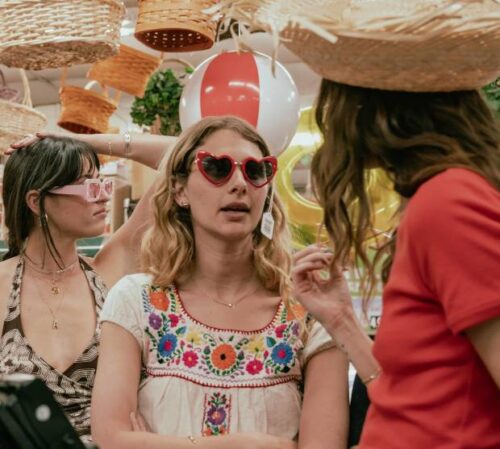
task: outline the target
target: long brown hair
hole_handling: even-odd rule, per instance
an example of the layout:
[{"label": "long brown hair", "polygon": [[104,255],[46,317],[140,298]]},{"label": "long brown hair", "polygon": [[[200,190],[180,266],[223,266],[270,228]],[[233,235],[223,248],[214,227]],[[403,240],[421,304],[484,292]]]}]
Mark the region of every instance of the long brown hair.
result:
[{"label": "long brown hair", "polygon": [[[477,91],[464,91],[440,93],[414,93],[378,90],[350,86],[323,79],[317,103],[316,120],[324,138],[323,144],[313,158],[312,167],[313,189],[325,213],[324,223],[335,248],[335,263],[347,263],[353,260],[359,261],[367,267],[364,290],[366,299],[375,280],[374,263],[367,257],[365,241],[372,228],[374,212],[366,189],[366,169],[379,165],[389,174],[394,183],[394,188],[404,199],[411,197],[422,183],[437,174],[451,167],[461,167],[473,170],[485,178],[496,188],[500,188],[500,135],[492,112]],[[391,255],[386,262],[383,277],[387,278],[392,259]],[[395,247],[394,236],[387,246],[392,256]],[[356,214],[349,213],[356,203]]]},{"label": "long brown hair", "polygon": [[[194,235],[189,211],[179,206],[175,200],[175,181],[186,182],[195,155],[195,151],[211,134],[223,129],[235,131],[246,140],[256,145],[265,157],[270,154],[267,144],[250,125],[238,118],[228,116],[226,117],[209,117],[202,120],[184,132],[175,146],[163,171],[163,177],[154,197],[153,204],[154,222],[146,234],[142,247],[142,264],[145,271],[153,275],[154,282],[160,286],[165,287],[174,282],[181,280],[181,276],[187,276],[192,268],[195,257]],[[290,257],[288,250],[288,234],[283,207],[276,193],[272,200],[272,212],[275,222],[273,240],[263,238],[260,232],[260,222],[253,234],[254,264],[258,277],[266,288],[280,293],[283,298],[288,298],[290,290],[289,279]],[[265,204],[265,210],[267,210],[271,196],[269,191]]]},{"label": "long brown hair", "polygon": [[[17,150],[9,157],[5,166],[3,182],[3,201],[5,209],[5,224],[8,230],[8,250],[2,259],[4,260],[17,256],[22,252],[25,241],[38,221],[41,228],[44,239],[51,256],[60,268],[64,268],[64,263],[58,251],[48,225],[45,207],[45,199],[51,189],[73,183],[86,174],[99,169],[99,160],[90,145],[74,139],[63,137],[46,137],[22,149]],[[26,195],[31,190],[37,190],[39,194],[39,207],[40,213],[38,218],[33,214],[26,201]]]}]

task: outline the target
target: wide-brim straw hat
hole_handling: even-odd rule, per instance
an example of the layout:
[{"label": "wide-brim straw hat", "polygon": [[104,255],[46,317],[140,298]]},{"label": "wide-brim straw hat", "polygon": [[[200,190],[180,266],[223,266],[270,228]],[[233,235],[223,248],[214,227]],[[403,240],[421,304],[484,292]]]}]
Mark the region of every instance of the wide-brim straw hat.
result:
[{"label": "wide-brim straw hat", "polygon": [[259,29],[270,32],[322,77],[349,85],[390,90],[421,92],[466,90],[479,88],[500,75],[500,0],[240,0],[221,0],[217,8],[224,21],[237,20],[248,32]]}]

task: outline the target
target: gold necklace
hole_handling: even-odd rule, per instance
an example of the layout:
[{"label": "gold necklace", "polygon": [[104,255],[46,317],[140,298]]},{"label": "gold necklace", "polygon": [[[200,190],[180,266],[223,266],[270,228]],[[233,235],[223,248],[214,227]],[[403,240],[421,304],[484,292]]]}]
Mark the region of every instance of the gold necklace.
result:
[{"label": "gold necklace", "polygon": [[211,301],[224,306],[230,309],[234,309],[240,303],[245,299],[251,296],[261,289],[260,285],[258,288],[251,292],[241,297],[236,301],[229,303],[224,302],[212,297],[208,297]]},{"label": "gold necklace", "polygon": [[[34,276],[36,287],[38,294],[51,314],[52,320],[51,328],[57,331],[59,328],[59,322],[57,316],[63,304],[65,297],[65,291],[63,288],[61,298],[55,310],[53,310],[49,303],[42,293],[39,282],[40,277]],[[59,286],[57,293],[51,292],[55,295],[58,295],[61,291]]]},{"label": "gold necklace", "polygon": [[66,267],[65,268],[53,271],[40,269],[29,257],[26,253],[22,254],[26,257],[27,264],[29,265],[32,270],[42,276],[37,278],[47,281],[47,276],[51,276],[48,281],[51,287],[51,292],[53,295],[57,295],[61,292],[61,288],[58,284],[59,282],[59,278],[62,278],[62,275],[71,271],[74,269],[78,261],[78,259],[74,262]]}]

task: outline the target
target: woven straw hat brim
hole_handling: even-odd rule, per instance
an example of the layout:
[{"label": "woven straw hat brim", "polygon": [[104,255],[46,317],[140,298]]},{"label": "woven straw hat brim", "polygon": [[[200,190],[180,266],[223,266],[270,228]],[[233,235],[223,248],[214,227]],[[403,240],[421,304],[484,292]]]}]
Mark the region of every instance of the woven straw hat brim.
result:
[{"label": "woven straw hat brim", "polygon": [[361,39],[354,37],[339,36],[338,41],[333,44],[313,33],[295,29],[288,29],[283,34],[286,38],[285,45],[322,77],[342,83],[361,87],[401,91],[424,92],[454,91],[475,89],[485,85],[500,74],[500,37],[485,39],[483,35],[474,32],[454,34],[439,38],[432,38],[415,41],[384,41],[373,39]]},{"label": "woven straw hat brim", "polygon": [[500,2],[493,0],[460,1],[454,0],[266,0],[231,1],[223,0],[219,8],[227,22],[229,18],[237,20],[251,29],[264,29],[279,37],[284,44],[322,77],[335,81],[356,86],[389,90],[421,92],[467,90],[479,88],[500,75]]}]

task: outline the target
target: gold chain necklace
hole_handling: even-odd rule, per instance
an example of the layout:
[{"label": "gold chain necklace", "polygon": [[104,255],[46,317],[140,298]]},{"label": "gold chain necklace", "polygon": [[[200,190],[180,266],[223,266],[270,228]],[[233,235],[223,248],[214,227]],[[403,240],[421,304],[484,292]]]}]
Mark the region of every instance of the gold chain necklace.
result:
[{"label": "gold chain necklace", "polygon": [[234,309],[240,303],[245,299],[251,296],[261,289],[260,285],[258,288],[251,292],[241,297],[236,301],[230,302],[232,303],[227,303],[215,298],[211,297],[208,298],[213,302],[224,306],[230,309]]},{"label": "gold chain necklace", "polygon": [[51,286],[51,291],[53,295],[58,295],[62,288],[58,285],[59,281],[63,274],[67,273],[73,270],[78,262],[78,259],[71,264],[66,267],[65,268],[53,271],[40,269],[29,257],[26,253],[24,253],[27,263],[33,271],[37,273],[42,276],[34,276],[47,282],[47,276],[51,276],[48,280]]},{"label": "gold chain necklace", "polygon": [[51,314],[52,320],[51,328],[57,331],[59,328],[59,322],[57,316],[64,302],[65,296],[65,290],[58,286],[57,289],[57,294],[51,288],[51,290],[54,295],[59,295],[62,290],[61,298],[55,310],[53,310],[49,303],[42,293],[42,289],[40,288],[39,279],[41,279],[36,276],[32,276],[35,280],[36,287],[38,294]]}]

